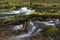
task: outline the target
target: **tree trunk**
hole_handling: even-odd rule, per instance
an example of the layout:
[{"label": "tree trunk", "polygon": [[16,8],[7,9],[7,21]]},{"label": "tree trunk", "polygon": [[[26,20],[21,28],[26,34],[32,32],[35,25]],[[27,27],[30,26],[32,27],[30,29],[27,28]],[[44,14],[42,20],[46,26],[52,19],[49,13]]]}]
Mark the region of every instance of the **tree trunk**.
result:
[{"label": "tree trunk", "polygon": [[30,8],[32,5],[32,0],[30,0]]}]

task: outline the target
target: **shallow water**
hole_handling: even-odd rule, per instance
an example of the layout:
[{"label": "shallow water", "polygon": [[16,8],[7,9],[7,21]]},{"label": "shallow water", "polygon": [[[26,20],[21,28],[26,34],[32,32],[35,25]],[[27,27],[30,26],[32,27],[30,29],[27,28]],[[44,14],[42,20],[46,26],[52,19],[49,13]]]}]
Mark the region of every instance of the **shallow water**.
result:
[{"label": "shallow water", "polygon": [[[16,35],[13,37],[9,37],[13,39],[17,38],[15,39],[23,38],[27,38],[32,36],[33,35],[41,34],[39,33],[44,29],[41,27],[50,26],[51,25],[52,26],[56,26],[58,24],[60,24],[60,23],[59,19],[54,20],[56,19],[49,21],[30,21],[28,28],[28,32],[24,34],[20,35]],[[53,25],[51,24],[55,24]],[[41,24],[41,25],[40,26],[40,24]],[[19,25],[18,24],[18,26],[19,26]],[[15,25],[15,27],[16,27],[16,26]],[[19,30],[19,29],[18,28],[18,30]]]},{"label": "shallow water", "polygon": [[[40,34],[41,31],[42,31],[45,26],[50,26],[51,25],[51,26],[57,26],[58,24],[60,24],[60,19],[55,18],[57,19],[47,20],[47,21],[37,21],[37,20],[36,21],[30,21],[28,24],[30,25],[27,26],[27,32],[25,33],[23,32],[22,34],[18,34],[22,32],[22,30],[20,30],[24,28],[24,25],[23,24],[20,24],[20,25],[15,25],[13,26],[11,25],[11,27],[7,29],[6,28],[0,28],[0,29],[2,33],[0,33],[0,34],[3,34],[4,36],[7,36],[6,38],[7,40],[20,40],[20,38],[28,38],[28,37],[31,37],[32,35],[37,35],[37,34]],[[0,14],[3,14],[4,15],[4,14],[16,14],[16,15],[20,14],[21,11],[22,11],[22,13],[25,13],[23,15],[27,15],[30,14],[31,12],[34,12],[35,10],[31,10],[29,9],[27,10],[27,8],[25,7],[18,10],[8,11],[8,12],[0,12]],[[11,16],[4,16],[4,17],[0,17],[1,19],[4,19],[4,18],[10,18],[10,17],[14,17],[14,15]],[[6,37],[2,37],[2,35],[0,37],[2,37],[2,40]],[[3,34],[4,32],[5,34]],[[18,32],[16,33],[16,32]],[[23,11],[22,10],[23,10]],[[60,25],[59,25],[60,26]],[[2,31],[3,31],[3,32]],[[7,32],[6,32],[7,31]],[[5,32],[6,32],[6,33]],[[17,34],[17,35],[16,35]],[[8,36],[9,35],[9,36]],[[25,39],[24,39],[25,40]]]},{"label": "shallow water", "polygon": [[[14,40],[17,40],[17,39],[20,40],[21,38],[23,39],[23,38],[28,38],[31,37],[32,35],[37,35],[40,34],[41,31],[42,31],[45,26],[50,26],[51,24],[52,26],[57,26],[58,24],[60,24],[60,19],[53,19],[53,20],[48,20],[48,21],[31,21],[29,22],[28,28],[26,33],[19,34],[20,33],[23,31],[20,29],[25,28],[23,27],[23,24],[20,24],[20,25],[15,25],[15,26],[10,25],[11,27],[7,29],[6,28],[0,28],[1,33],[0,34],[6,33],[4,35],[7,36],[7,38],[3,37],[1,34],[0,37],[2,37],[3,40],[4,38],[8,40],[13,40],[14,39]],[[52,25],[53,23],[54,25]],[[16,34],[18,34],[16,35]],[[60,26],[60,25],[59,26]],[[19,30],[20,30],[20,31]],[[17,32],[17,33],[16,33]],[[24,39],[25,40],[25,39]]]},{"label": "shallow water", "polygon": [[[0,16],[1,14],[0,19],[7,18],[14,17],[14,15],[27,15],[33,13],[31,12],[35,12],[35,10],[28,9],[27,7],[23,7],[17,10],[8,11],[4,12],[0,12]],[[5,15],[5,16],[4,17],[4,15]],[[10,15],[11,15],[11,16],[10,17]],[[2,16],[2,17],[1,18],[1,16]]]}]

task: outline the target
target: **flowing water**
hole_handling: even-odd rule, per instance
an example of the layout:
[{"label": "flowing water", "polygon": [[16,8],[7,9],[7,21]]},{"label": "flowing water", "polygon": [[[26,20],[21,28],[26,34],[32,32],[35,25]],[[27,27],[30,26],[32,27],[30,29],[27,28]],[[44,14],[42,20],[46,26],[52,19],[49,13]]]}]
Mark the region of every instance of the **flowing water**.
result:
[{"label": "flowing water", "polygon": [[[20,40],[20,38],[27,38],[33,36],[31,35],[36,35],[40,33],[43,29],[45,26],[51,26],[49,25],[53,26],[57,26],[55,25],[60,24],[60,19],[52,19],[54,20],[42,21],[30,21],[27,29],[27,32],[23,34],[14,35],[9,37],[8,40]],[[28,9],[27,11],[27,7],[24,7],[18,10],[11,11],[7,12],[1,12],[0,14],[4,14],[2,15],[7,14],[14,14],[18,15],[22,13],[25,13],[22,15],[27,15],[31,13],[32,12],[36,11],[34,10],[32,10]],[[21,25],[16,25],[10,28],[10,30],[15,31],[21,30],[23,28],[23,24],[19,24]],[[8,16],[0,17],[0,18],[4,18],[2,19],[7,18],[14,17],[14,15],[10,16]],[[14,31],[13,35],[15,33]],[[23,10],[23,11],[22,12],[22,10]]]},{"label": "flowing water", "polygon": [[[20,35],[16,35],[16,36],[9,38],[12,40],[13,39],[26,38],[33,36],[31,35],[36,35],[40,33],[43,29],[43,27],[50,26],[57,26],[55,25],[60,24],[60,20],[58,19],[53,19],[55,20],[45,21],[30,21],[28,28],[28,32],[24,34]],[[20,30],[22,28],[19,24],[18,27],[16,25],[14,28],[15,31],[17,29],[18,31],[20,27]]]},{"label": "flowing water", "polygon": [[17,10],[8,11],[4,12],[0,12],[0,16],[1,14],[0,19],[13,17],[16,15],[26,15],[30,14],[36,10],[33,10],[27,8],[27,7],[23,7]]}]

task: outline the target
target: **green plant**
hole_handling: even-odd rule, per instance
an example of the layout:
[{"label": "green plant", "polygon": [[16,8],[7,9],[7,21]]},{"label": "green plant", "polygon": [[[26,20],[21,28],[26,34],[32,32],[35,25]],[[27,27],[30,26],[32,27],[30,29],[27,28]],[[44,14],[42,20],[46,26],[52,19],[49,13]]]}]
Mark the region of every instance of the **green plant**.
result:
[{"label": "green plant", "polygon": [[56,35],[56,34],[58,31],[58,29],[54,26],[48,26],[44,27],[43,31],[44,29],[44,34],[47,36],[51,36],[49,37]]}]

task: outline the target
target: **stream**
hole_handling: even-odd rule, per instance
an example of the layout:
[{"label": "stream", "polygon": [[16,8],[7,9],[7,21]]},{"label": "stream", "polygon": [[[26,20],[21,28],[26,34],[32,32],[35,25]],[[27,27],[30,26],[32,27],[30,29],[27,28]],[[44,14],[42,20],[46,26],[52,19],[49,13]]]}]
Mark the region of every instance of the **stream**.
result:
[{"label": "stream", "polygon": [[35,12],[35,10],[28,9],[27,7],[23,7],[17,10],[15,10],[4,12],[0,12],[0,19],[9,18],[14,17],[16,15],[27,15],[33,13],[31,12]]},{"label": "stream", "polygon": [[[36,21],[29,21],[29,25],[28,25],[27,33],[24,33],[24,34],[15,35],[8,38],[8,40],[15,40],[15,39],[20,39],[20,38],[28,38],[28,37],[31,37],[32,35],[36,35],[39,34],[43,29],[45,26],[57,26],[58,24],[60,24],[60,19],[58,19],[57,18],[52,20],[48,20],[48,21],[37,21],[37,20]],[[27,7],[22,7],[21,9],[18,10],[8,11],[8,12],[0,12],[0,15],[5,15],[6,14],[6,15],[15,14],[15,15],[20,15],[21,14],[21,15],[28,15],[28,14],[31,14],[32,12],[35,12],[35,10],[27,9]],[[10,28],[10,30],[12,30],[12,31],[17,31],[23,28],[23,24],[17,25]],[[4,18],[10,18],[10,17],[14,17],[14,15],[11,15],[11,16],[4,16],[4,17],[0,17],[2,19],[3,18],[4,19]],[[23,14],[21,14],[22,12]],[[60,26],[60,25],[59,26]]]},{"label": "stream", "polygon": [[[13,37],[12,37],[8,39],[14,40],[12,39],[16,40],[14,39],[26,38],[33,36],[31,35],[36,35],[40,33],[43,29],[44,27],[49,26],[57,26],[57,24],[60,24],[60,20],[58,19],[52,19],[54,20],[44,21],[30,21],[28,27],[28,32],[24,34],[20,35],[17,35]],[[20,25],[15,26],[11,29],[14,30],[18,30],[24,27],[23,26],[22,24]]]}]

